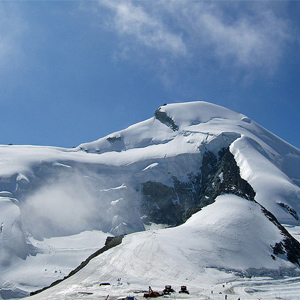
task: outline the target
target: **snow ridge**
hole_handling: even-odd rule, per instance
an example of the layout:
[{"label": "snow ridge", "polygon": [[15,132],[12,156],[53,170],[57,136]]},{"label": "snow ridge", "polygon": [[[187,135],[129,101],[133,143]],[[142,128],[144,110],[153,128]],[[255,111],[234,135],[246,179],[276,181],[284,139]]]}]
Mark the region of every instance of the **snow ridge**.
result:
[{"label": "snow ridge", "polygon": [[[84,143],[73,149],[26,146],[0,146],[0,248],[0,271],[3,275],[0,284],[0,295],[22,296],[62,278],[95,250],[94,239],[83,239],[83,235],[98,236],[101,249],[106,236],[127,234],[121,245],[109,250],[93,260],[68,283],[83,282],[81,288],[97,280],[112,280],[122,274],[131,282],[156,282],[164,275],[177,284],[198,274],[189,284],[196,286],[213,268],[224,279],[231,272],[238,274],[281,274],[297,274],[299,260],[298,244],[280,225],[299,226],[300,202],[300,151],[269,132],[244,115],[207,102],[191,102],[163,105],[154,113],[154,117],[90,143]],[[81,240],[86,244],[78,250],[75,260],[62,258],[64,253],[72,252],[70,241]],[[68,286],[64,282],[53,289],[59,293]],[[59,248],[49,246],[55,241],[59,241]],[[153,271],[152,265],[162,266]],[[54,251],[59,259],[55,260]]]}]

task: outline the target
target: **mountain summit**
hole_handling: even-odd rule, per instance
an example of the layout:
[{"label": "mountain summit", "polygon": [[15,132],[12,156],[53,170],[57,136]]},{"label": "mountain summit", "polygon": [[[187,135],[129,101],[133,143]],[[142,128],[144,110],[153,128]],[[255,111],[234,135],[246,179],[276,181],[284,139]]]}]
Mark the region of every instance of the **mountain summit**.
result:
[{"label": "mountain summit", "polygon": [[[93,236],[105,233],[112,236],[127,234],[120,245],[102,254],[93,260],[81,271],[68,280],[71,285],[80,282],[90,283],[96,280],[110,280],[122,276],[128,282],[157,284],[163,277],[175,284],[186,281],[193,286],[202,278],[215,274],[232,272],[237,276],[299,274],[300,245],[287,229],[299,227],[300,205],[300,151],[274,135],[244,115],[204,101],[164,105],[157,109],[152,118],[90,143],[82,144],[72,149],[26,146],[1,146],[0,193],[1,248],[0,267],[3,274],[1,294],[3,298],[26,295],[31,291],[62,277],[79,263],[90,248],[90,255],[97,246],[91,243]],[[63,250],[70,251],[69,245],[76,240],[81,248],[85,245],[82,256],[75,255],[69,263],[63,262]],[[55,287],[61,291],[62,287],[67,288],[65,282]],[[99,238],[99,249],[103,246],[104,240]],[[25,269],[30,269],[29,275],[25,276]]]}]

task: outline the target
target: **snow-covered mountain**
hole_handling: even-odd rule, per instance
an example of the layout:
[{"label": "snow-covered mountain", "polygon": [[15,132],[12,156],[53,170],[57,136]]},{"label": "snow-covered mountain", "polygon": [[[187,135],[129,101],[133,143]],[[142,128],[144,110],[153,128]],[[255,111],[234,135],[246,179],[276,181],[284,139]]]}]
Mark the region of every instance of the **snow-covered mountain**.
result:
[{"label": "snow-covered mountain", "polygon": [[92,287],[99,286],[100,281],[113,281],[121,277],[137,289],[147,288],[148,284],[157,285],[164,279],[173,284],[187,284],[195,289],[203,279],[215,285],[219,280],[227,280],[233,276],[274,275],[297,275],[299,270],[300,248],[293,230],[299,226],[300,206],[300,151],[274,135],[245,116],[222,107],[203,102],[164,105],[157,110],[152,118],[93,142],[80,145],[72,149],[26,146],[0,146],[0,221],[1,225],[0,246],[0,295],[5,299],[25,295],[63,277],[89,255],[103,246],[107,236],[127,234],[120,245],[110,249],[91,261],[84,269],[54,288],[33,297],[37,299],[67,299],[76,292],[76,288],[84,293]]}]

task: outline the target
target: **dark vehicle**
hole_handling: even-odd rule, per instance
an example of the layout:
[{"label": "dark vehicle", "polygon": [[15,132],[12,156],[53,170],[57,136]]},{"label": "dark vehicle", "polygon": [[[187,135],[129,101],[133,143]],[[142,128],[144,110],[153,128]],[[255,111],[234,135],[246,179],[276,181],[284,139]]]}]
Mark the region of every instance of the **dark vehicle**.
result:
[{"label": "dark vehicle", "polygon": [[189,291],[188,291],[186,286],[181,286],[181,291],[180,289],[179,293],[184,293],[189,294]]},{"label": "dark vehicle", "polygon": [[171,285],[166,285],[164,290],[163,291],[164,296],[165,295],[169,295],[171,293],[176,291],[173,289],[172,289]]}]

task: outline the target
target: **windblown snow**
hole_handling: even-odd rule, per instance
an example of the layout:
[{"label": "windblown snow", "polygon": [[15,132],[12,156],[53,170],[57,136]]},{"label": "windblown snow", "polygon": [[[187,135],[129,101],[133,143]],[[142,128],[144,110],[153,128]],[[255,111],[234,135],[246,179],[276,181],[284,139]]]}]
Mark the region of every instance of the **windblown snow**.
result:
[{"label": "windblown snow", "polygon": [[[191,299],[218,299],[219,292],[226,293],[230,299],[238,299],[237,295],[250,298],[254,294],[261,299],[271,299],[279,296],[270,292],[276,285],[294,286],[287,292],[291,300],[296,298],[300,293],[299,264],[290,261],[284,253],[274,254],[274,250],[286,237],[275,221],[267,217],[265,210],[275,217],[294,237],[299,239],[300,189],[300,150],[285,142],[243,115],[216,105],[204,102],[162,105],[155,113],[154,117],[90,143],[82,144],[72,149],[30,146],[0,146],[0,294],[3,299],[22,297],[65,276],[91,254],[104,245],[106,237],[126,234],[121,244],[96,257],[84,268],[73,276],[54,287],[32,297],[32,299],[79,299],[85,295],[88,299],[98,299],[109,294],[116,297],[152,286],[156,288],[169,284],[179,287],[184,284],[190,287],[190,295],[177,295]],[[168,228],[170,224],[156,223],[143,213],[141,207],[148,201],[142,189],[145,183],[156,183],[167,191],[174,191],[176,181],[187,186],[201,173],[202,161],[205,153],[212,153],[217,157],[220,151],[229,148],[240,170],[240,175],[255,190],[255,200],[250,200],[233,193],[221,194],[210,204],[197,210],[186,222],[176,227]],[[175,206],[180,204],[183,196],[178,194],[172,201]],[[156,202],[154,206],[157,211],[169,209]],[[99,287],[100,282],[110,282],[111,286]],[[216,177],[223,182],[223,172]],[[142,293],[135,293],[136,298],[142,297]],[[164,193],[157,191],[158,198]]]}]

